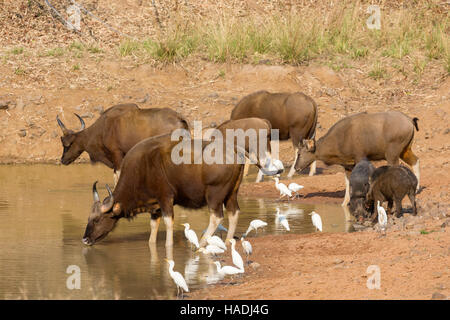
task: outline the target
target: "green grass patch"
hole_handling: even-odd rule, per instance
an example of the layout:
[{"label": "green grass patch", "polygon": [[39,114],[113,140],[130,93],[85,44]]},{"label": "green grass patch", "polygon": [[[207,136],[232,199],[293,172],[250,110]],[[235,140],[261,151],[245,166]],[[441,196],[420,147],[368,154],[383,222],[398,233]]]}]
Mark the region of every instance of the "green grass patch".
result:
[{"label": "green grass patch", "polygon": [[387,72],[385,68],[381,66],[380,62],[376,63],[372,69],[369,73],[369,77],[373,78],[374,80],[378,80],[385,79],[387,76]]},{"label": "green grass patch", "polygon": [[10,52],[11,54],[18,55],[23,53],[24,52],[24,48],[22,47],[16,47],[10,50]]},{"label": "green grass patch", "polygon": [[45,55],[48,56],[55,57],[59,57],[64,55],[64,49],[59,47],[58,47],[51,49],[47,51],[46,51]]}]

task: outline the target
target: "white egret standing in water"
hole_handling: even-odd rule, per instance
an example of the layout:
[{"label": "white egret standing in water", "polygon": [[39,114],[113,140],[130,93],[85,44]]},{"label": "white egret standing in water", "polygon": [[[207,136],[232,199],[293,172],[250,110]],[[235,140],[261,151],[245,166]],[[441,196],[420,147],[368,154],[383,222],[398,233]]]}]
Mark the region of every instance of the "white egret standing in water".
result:
[{"label": "white egret standing in water", "polygon": [[309,214],[311,215],[312,222],[315,228],[320,231],[322,232],[322,221],[320,215],[313,211]]},{"label": "white egret standing in water", "polygon": [[244,272],[244,264],[243,260],[241,256],[238,252],[235,247],[236,245],[236,240],[234,239],[229,239],[228,241],[231,243],[232,257],[233,264],[237,267]]},{"label": "white egret standing in water", "polygon": [[299,196],[298,191],[304,188],[305,187],[296,183],[291,183],[288,185],[288,189],[293,192],[294,192],[296,197]]},{"label": "white egret standing in water", "polygon": [[185,227],[184,233],[186,237],[191,244],[191,248],[192,247],[192,243],[198,250],[199,246],[198,237],[194,231],[190,229],[190,227],[189,223],[185,223],[181,225]]},{"label": "white egret standing in water", "polygon": [[285,196],[289,197],[288,198],[292,197],[292,193],[285,184],[279,182],[279,178],[277,177],[272,178],[275,180],[275,185],[276,189],[280,192],[280,199]]},{"label": "white egret standing in water", "polygon": [[276,220],[281,223],[284,228],[288,231],[290,231],[289,223],[285,215],[280,214],[280,210],[281,209],[277,208],[276,216]]},{"label": "white egret standing in water", "polygon": [[250,231],[255,230],[256,234],[258,228],[263,228],[268,225],[267,224],[267,223],[261,220],[257,219],[250,221],[250,225],[247,230],[245,234],[245,238],[247,236]]},{"label": "white egret standing in water", "polygon": [[377,201],[378,222],[380,227],[380,229],[381,231],[385,231],[387,225],[387,221],[388,221],[385,209],[380,205],[380,201]]},{"label": "white egret standing in water", "polygon": [[227,249],[226,245],[225,244],[222,239],[217,236],[210,236],[206,239],[208,244],[216,246],[226,251]]},{"label": "white egret standing in water", "polygon": [[179,291],[181,290],[182,299],[183,297],[183,291],[188,292],[189,292],[189,290],[186,282],[183,276],[179,272],[173,271],[175,263],[173,260],[164,259],[169,263],[169,273],[171,277],[175,283],[177,287],[177,298],[179,295]]}]

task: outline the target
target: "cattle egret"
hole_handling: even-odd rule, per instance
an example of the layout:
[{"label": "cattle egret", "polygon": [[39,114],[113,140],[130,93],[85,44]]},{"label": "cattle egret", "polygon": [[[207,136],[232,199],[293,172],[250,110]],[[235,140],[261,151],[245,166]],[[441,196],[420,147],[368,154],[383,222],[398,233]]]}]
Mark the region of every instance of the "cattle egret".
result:
[{"label": "cattle egret", "polygon": [[241,240],[241,244],[245,254],[246,254],[247,263],[248,265],[248,258],[252,253],[252,246],[250,242],[244,239],[244,237],[242,237]]},{"label": "cattle egret", "polygon": [[218,247],[226,251],[227,249],[227,248],[225,244],[222,240],[222,239],[216,236],[210,236],[207,238],[207,242],[209,245],[213,245]]},{"label": "cattle egret", "polygon": [[288,189],[296,194],[296,196],[299,196],[298,191],[304,188],[305,187],[296,183],[291,183],[288,185]]},{"label": "cattle egret", "polygon": [[280,209],[278,208],[277,207],[276,220],[281,223],[284,228],[288,231],[290,231],[290,229],[288,221],[285,215],[280,214]]},{"label": "cattle egret", "polygon": [[309,214],[311,215],[312,222],[317,231],[318,230],[322,232],[322,221],[320,215],[313,211]]},{"label": "cattle egret", "polygon": [[181,273],[174,271],[173,270],[175,264],[173,260],[164,259],[169,263],[169,273],[171,277],[175,283],[177,287],[177,298],[179,295],[179,291],[181,290],[182,299],[183,297],[183,291],[188,292],[189,292],[189,290],[185,280]]},{"label": "cattle egret", "polygon": [[199,244],[198,239],[196,234],[192,229],[191,231],[189,223],[185,223],[181,225],[185,227],[184,233],[186,237],[191,244],[191,246],[194,245],[197,249],[199,248]]},{"label": "cattle egret", "polygon": [[231,243],[232,257],[233,264],[241,270],[244,271],[244,265],[243,260],[241,256],[235,248],[236,242],[236,240],[234,239],[229,239],[228,241]]},{"label": "cattle egret", "polygon": [[268,225],[267,224],[267,223],[261,220],[257,219],[251,221],[249,226],[245,234],[246,237],[250,231],[255,230],[256,234],[258,228],[263,228]]},{"label": "cattle egret", "polygon": [[377,202],[378,222],[382,231],[385,231],[387,224],[387,217],[385,209],[380,205],[380,201],[377,201]]},{"label": "cattle egret", "polygon": [[276,189],[280,192],[280,199],[285,196],[288,196],[288,198],[292,197],[292,193],[285,184],[279,182],[279,178],[277,177],[272,178],[275,180],[275,185]]},{"label": "cattle egret", "polygon": [[239,269],[235,267],[231,266],[225,266],[221,267],[220,262],[216,261],[214,263],[216,264],[217,268],[217,272],[222,276],[231,275],[231,278],[230,283],[233,279],[233,276],[237,274],[243,273],[244,271],[243,269]]},{"label": "cattle egret", "polygon": [[284,171],[284,167],[282,162],[278,159],[273,159],[273,164],[277,169],[282,170]]},{"label": "cattle egret", "polygon": [[224,253],[225,251],[221,248],[215,245],[210,245],[212,244],[208,245],[207,244],[206,248],[201,248],[197,250],[205,254],[210,254],[215,255]]}]

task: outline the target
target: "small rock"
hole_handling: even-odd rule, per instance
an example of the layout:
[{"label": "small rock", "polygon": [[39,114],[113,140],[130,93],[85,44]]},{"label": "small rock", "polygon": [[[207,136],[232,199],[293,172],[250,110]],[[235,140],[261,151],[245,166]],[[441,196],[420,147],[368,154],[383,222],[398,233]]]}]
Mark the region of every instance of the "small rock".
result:
[{"label": "small rock", "polygon": [[215,92],[208,94],[208,97],[211,98],[218,98],[219,96],[220,95],[216,92]]},{"label": "small rock", "polygon": [[18,135],[21,137],[25,137],[27,133],[25,129],[21,129],[21,131],[20,129]]},{"label": "small rock", "polygon": [[217,123],[215,122],[211,122],[209,126],[210,128],[214,128],[217,127]]},{"label": "small rock", "polygon": [[335,259],[333,263],[336,264],[340,264],[344,262],[345,261],[339,258],[338,258],[336,259]]},{"label": "small rock", "polygon": [[292,276],[297,277],[301,276],[302,273],[299,271],[294,271],[292,274]]},{"label": "small rock", "polygon": [[258,270],[256,269],[260,268],[260,264],[256,262],[252,262],[250,265],[250,268],[251,266],[254,270]]},{"label": "small rock", "polygon": [[1,109],[6,110],[8,109],[11,102],[12,101],[2,100],[4,101],[0,101],[0,111]]},{"label": "small rock", "polygon": [[434,278],[441,278],[442,277],[442,273],[440,272],[434,272],[433,275]]},{"label": "small rock", "polygon": [[450,132],[450,128],[449,128],[445,129],[446,130],[442,133],[446,134],[449,134]]},{"label": "small rock", "polygon": [[443,300],[447,299],[447,296],[439,292],[435,292],[434,294],[433,292],[431,299],[434,300]]}]

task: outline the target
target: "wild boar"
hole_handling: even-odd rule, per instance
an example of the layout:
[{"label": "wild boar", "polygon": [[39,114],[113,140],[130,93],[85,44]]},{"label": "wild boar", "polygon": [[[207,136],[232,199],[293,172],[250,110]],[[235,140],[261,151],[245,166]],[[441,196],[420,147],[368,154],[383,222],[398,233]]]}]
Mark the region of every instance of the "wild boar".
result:
[{"label": "wild boar", "polygon": [[[394,203],[395,202],[396,217],[400,217],[402,213],[402,201],[405,196],[408,195],[413,209],[413,215],[417,214],[416,204],[415,200],[416,190],[418,182],[417,178],[411,170],[405,166],[397,165],[393,166],[383,166],[376,169],[369,178],[370,187],[366,197],[366,205],[371,205],[376,204],[379,200],[381,204],[384,201],[388,201],[388,209],[387,213],[390,214]],[[374,211],[371,218],[373,222],[377,216],[377,210],[372,210]]]},{"label": "wild boar", "polygon": [[370,213],[366,209],[365,202],[367,193],[368,193],[370,185],[369,184],[369,179],[375,169],[371,162],[366,159],[364,159],[357,163],[352,171],[349,182],[350,184],[350,197],[349,208],[352,215],[359,220],[362,220],[363,218],[367,218]]}]

